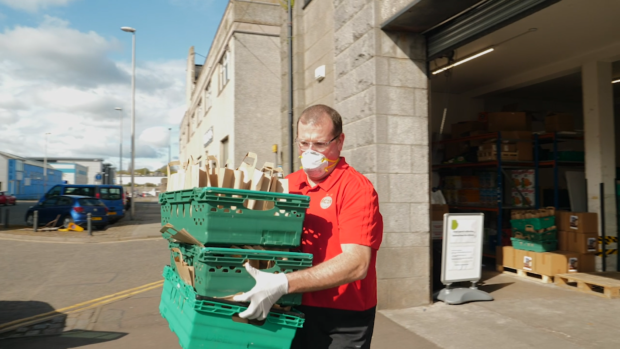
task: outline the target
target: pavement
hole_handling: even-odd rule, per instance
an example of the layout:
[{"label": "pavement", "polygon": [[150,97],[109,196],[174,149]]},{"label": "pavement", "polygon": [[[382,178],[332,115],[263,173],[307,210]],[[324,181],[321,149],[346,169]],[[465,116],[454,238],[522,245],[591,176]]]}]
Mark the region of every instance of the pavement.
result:
[{"label": "pavement", "polygon": [[[378,311],[372,345],[372,349],[387,348],[516,348],[620,348],[620,299],[610,299],[561,288],[552,284],[544,284],[538,279],[497,272],[488,267],[484,272],[480,288],[493,296],[493,301],[451,305],[439,302],[417,307],[401,309],[382,309]],[[178,341],[158,311],[161,286],[146,286],[111,297],[109,302],[98,300],[93,304],[87,302],[73,310],[52,312],[52,316],[42,321],[26,324],[10,332],[0,333],[0,348],[67,348],[82,347],[105,348],[178,348]],[[125,220],[105,231],[95,231],[92,237],[82,233],[36,233],[19,230],[0,231],[0,240],[17,240],[25,242],[76,243],[104,243],[131,241],[139,246],[139,240],[160,239],[158,204],[144,203],[134,221]]]}]

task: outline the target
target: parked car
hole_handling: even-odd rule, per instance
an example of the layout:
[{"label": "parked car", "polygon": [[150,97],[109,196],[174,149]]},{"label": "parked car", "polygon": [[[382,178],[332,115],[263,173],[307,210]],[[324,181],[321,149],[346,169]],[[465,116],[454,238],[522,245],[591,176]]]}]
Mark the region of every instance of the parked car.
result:
[{"label": "parked car", "polygon": [[16,205],[16,197],[6,192],[0,192],[0,205],[5,205],[3,206],[10,205]]},{"label": "parked car", "polygon": [[61,185],[56,185],[49,190],[41,199],[39,202],[40,203],[45,199],[61,195],[77,195],[94,197],[101,200],[105,204],[109,211],[109,223],[112,224],[123,218],[125,214],[125,204],[126,200],[122,186],[101,184],[97,185],[85,185],[63,184]]},{"label": "parked car", "polygon": [[87,221],[87,214],[91,213],[91,224],[96,228],[105,228],[109,222],[108,209],[102,201],[92,197],[72,195],[61,195],[44,199],[42,202],[30,207],[26,213],[25,218],[27,225],[33,225],[34,221],[34,211],[38,211],[38,225],[42,226],[58,218],[55,226],[67,226],[72,222],[81,226],[86,227]]}]

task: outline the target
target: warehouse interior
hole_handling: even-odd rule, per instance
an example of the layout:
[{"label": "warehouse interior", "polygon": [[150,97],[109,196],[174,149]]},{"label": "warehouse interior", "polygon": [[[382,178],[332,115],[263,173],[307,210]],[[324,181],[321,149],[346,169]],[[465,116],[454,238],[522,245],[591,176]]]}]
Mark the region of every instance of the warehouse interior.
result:
[{"label": "warehouse interior", "polygon": [[[489,265],[502,264],[501,246],[510,246],[515,233],[510,224],[512,211],[550,207],[571,212],[600,212],[600,200],[604,197],[605,226],[598,225],[586,233],[601,236],[603,229],[607,236],[617,237],[618,167],[620,163],[619,143],[614,136],[620,132],[620,83],[611,82],[620,79],[620,40],[617,33],[620,29],[616,14],[620,12],[620,2],[606,2],[604,7],[581,1],[562,0],[461,46],[439,58],[429,60],[431,157],[433,166],[432,189],[441,192],[446,203],[432,202],[433,258],[434,290],[441,288],[438,269],[441,264],[441,220],[445,212],[485,212],[485,221],[483,254]],[[615,249],[615,243],[584,252],[583,271],[616,270],[615,256],[605,261],[594,257],[602,248]],[[504,134],[507,152],[498,154],[491,148],[497,144],[497,137],[489,136],[490,132]],[[469,58],[474,58],[450,69],[433,74],[439,69]],[[514,257],[506,266],[521,269]],[[556,245],[545,250],[551,252],[569,247]],[[598,195],[599,183],[604,183],[603,195]],[[481,162],[500,160],[502,165]]]}]

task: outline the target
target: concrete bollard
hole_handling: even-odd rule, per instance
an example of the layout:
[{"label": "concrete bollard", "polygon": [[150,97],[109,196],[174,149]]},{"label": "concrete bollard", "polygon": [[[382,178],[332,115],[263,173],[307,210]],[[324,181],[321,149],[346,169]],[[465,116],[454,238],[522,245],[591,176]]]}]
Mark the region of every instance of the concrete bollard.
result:
[{"label": "concrete bollard", "polygon": [[88,235],[91,236],[92,236],[92,230],[91,217],[91,213],[88,213],[87,216],[87,225]]},{"label": "concrete bollard", "polygon": [[37,232],[38,228],[38,210],[35,210],[33,216],[33,231],[36,232]]}]

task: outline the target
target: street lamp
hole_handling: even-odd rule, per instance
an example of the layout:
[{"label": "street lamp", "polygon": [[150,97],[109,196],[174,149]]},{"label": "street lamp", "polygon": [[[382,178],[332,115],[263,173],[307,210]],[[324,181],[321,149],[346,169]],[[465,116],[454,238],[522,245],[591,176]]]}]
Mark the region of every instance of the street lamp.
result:
[{"label": "street lamp", "polygon": [[123,122],[122,116],[123,116],[122,112],[122,108],[116,106],[115,110],[119,111],[120,115],[120,142],[119,161],[119,175],[120,185],[122,186],[122,138],[122,127],[123,125],[122,120]]},{"label": "street lamp", "polygon": [[136,35],[136,29],[129,27],[121,27],[121,31],[132,33],[132,103],[131,126],[131,188],[132,202],[130,210],[131,214],[131,220],[134,220],[135,210],[134,189],[134,182],[135,154],[135,57]]},{"label": "street lamp", "polygon": [[171,144],[172,140],[171,135],[171,128],[169,128],[169,164],[171,161]]},{"label": "street lamp", "polygon": [[47,136],[52,133],[47,132],[49,133],[45,133],[45,142],[44,161],[44,170],[43,168],[44,174],[44,189],[43,194],[44,196],[46,192],[47,176]]}]

